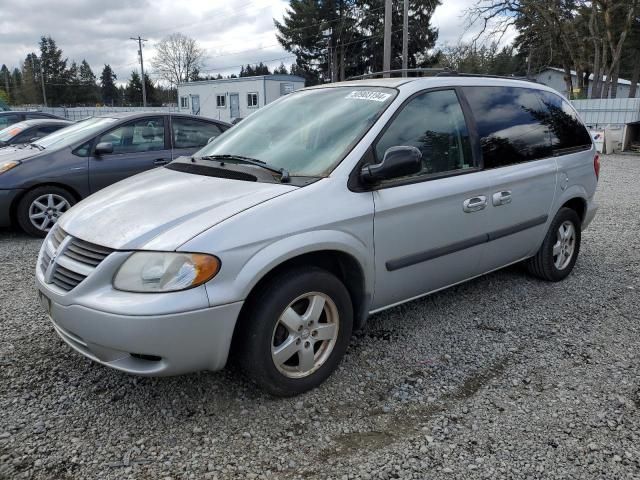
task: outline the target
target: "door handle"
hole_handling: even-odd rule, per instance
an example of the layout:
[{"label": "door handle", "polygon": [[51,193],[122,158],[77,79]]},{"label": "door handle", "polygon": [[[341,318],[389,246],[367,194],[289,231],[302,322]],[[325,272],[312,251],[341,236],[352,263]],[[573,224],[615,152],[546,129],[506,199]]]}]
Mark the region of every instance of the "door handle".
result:
[{"label": "door handle", "polygon": [[500,191],[502,192],[497,192],[493,194],[493,205],[495,206],[499,206],[511,203],[512,199],[512,192],[510,191]]},{"label": "door handle", "polygon": [[468,199],[463,202],[463,209],[465,213],[470,213],[482,210],[487,206],[487,198],[483,194],[479,196],[473,197]]},{"label": "door handle", "polygon": [[153,162],[154,166],[160,166],[165,165],[170,162],[169,161],[165,159],[161,158],[157,159],[156,158]]}]

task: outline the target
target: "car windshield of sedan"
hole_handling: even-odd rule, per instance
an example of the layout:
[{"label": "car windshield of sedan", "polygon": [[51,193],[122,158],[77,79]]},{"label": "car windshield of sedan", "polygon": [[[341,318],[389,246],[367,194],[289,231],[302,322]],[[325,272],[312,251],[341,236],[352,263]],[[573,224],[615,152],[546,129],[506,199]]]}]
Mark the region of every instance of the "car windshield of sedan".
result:
[{"label": "car windshield of sedan", "polygon": [[5,142],[10,141],[14,137],[26,129],[28,125],[22,122],[19,122],[1,130],[0,131],[0,142]]},{"label": "car windshield of sedan", "polygon": [[291,94],[259,110],[226,132],[196,153],[194,157],[214,156],[218,155],[248,157],[264,162],[272,167],[285,169],[293,176],[324,176],[333,170],[374,123],[396,96],[396,90],[382,87],[351,87],[346,86],[311,89]]},{"label": "car windshield of sedan", "polygon": [[35,144],[46,149],[68,147],[80,141],[87,139],[93,135],[101,132],[104,128],[117,122],[119,119],[103,117],[93,117],[61,129],[49,135],[37,140]]}]

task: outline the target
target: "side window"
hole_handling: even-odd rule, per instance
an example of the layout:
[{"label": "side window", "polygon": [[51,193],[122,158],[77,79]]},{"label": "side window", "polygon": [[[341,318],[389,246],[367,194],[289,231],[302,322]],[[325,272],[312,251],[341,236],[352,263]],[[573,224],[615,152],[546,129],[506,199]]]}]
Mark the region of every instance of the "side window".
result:
[{"label": "side window", "polygon": [[422,171],[415,175],[427,175],[464,169],[472,167],[472,156],[469,135],[463,112],[454,90],[443,90],[424,93],[412,99],[393,120],[376,145],[375,152],[378,162],[382,160],[387,149],[394,146],[414,146],[422,152]]},{"label": "side window", "polygon": [[45,115],[44,115],[37,113],[29,113],[25,114],[25,119],[29,120],[34,119],[45,119],[50,118]]},{"label": "side window", "polygon": [[548,157],[552,154],[548,127],[546,120],[547,114],[536,90],[524,88],[506,87],[464,87],[464,92],[473,112],[481,142],[482,151],[485,168],[490,169]]},{"label": "side window", "polygon": [[550,132],[552,147],[554,151],[585,149],[591,148],[592,142],[590,135],[575,112],[568,103],[568,102],[559,96],[550,92],[542,91],[539,92],[543,103],[546,108],[546,114],[543,120]]},{"label": "side window", "polygon": [[113,154],[135,153],[140,152],[163,150],[165,149],[164,134],[164,119],[160,117],[142,119],[123,125],[102,135],[96,143],[109,142],[113,144]]},{"label": "side window", "polygon": [[93,142],[89,141],[76,148],[76,149],[72,151],[73,154],[80,157],[85,157],[89,156],[91,148],[92,143]]},{"label": "side window", "polygon": [[20,121],[20,117],[18,115],[12,114],[8,114],[4,115],[0,115],[0,129],[3,129]]},{"label": "side window", "polygon": [[221,130],[217,125],[196,120],[184,118],[172,118],[174,148],[198,148],[206,145],[210,138],[214,138],[221,134]]},{"label": "side window", "polygon": [[248,93],[247,96],[247,106],[251,108],[252,107],[258,107],[258,94],[256,93]]},{"label": "side window", "polygon": [[61,125],[51,125],[47,126],[44,126],[38,127],[36,133],[35,131],[33,137],[37,137],[40,138],[46,136],[55,131],[59,130],[59,129],[64,127],[64,125],[60,126]]}]

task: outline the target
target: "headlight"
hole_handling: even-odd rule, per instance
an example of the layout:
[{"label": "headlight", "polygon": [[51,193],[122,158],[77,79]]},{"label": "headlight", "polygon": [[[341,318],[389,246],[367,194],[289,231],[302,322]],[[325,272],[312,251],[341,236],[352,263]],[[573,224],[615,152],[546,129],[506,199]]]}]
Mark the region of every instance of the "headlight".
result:
[{"label": "headlight", "polygon": [[0,174],[1,174],[19,165],[21,163],[17,161],[7,161],[5,162],[0,163]]},{"label": "headlight", "polygon": [[119,269],[114,278],[113,282],[116,289],[130,292],[151,293],[169,292],[189,289],[205,283],[216,275],[220,268],[220,260],[214,256],[196,253],[156,252],[136,252],[129,257]]}]

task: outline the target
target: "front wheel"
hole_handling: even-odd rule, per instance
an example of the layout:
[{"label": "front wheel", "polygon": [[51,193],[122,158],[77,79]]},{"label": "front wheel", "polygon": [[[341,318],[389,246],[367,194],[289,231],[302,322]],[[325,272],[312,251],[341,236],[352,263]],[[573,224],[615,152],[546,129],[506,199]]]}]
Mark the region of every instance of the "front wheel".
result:
[{"label": "front wheel", "polygon": [[577,260],[581,242],[581,220],[574,210],[567,208],[561,208],[552,222],[541,247],[534,257],[530,258],[526,263],[527,268],[530,273],[542,279],[550,281],[560,281],[567,277],[571,272]]},{"label": "front wheel", "polygon": [[40,237],[44,237],[57,221],[61,215],[69,209],[75,202],[74,197],[66,190],[62,188],[54,186],[42,186],[34,189],[26,193],[20,201],[17,208],[17,220],[21,228],[27,233],[33,236]]},{"label": "front wheel", "polygon": [[254,382],[270,393],[279,396],[292,396],[316,387],[329,377],[342,358],[349,343],[353,321],[353,309],[348,291],[339,279],[325,270],[311,267],[306,269],[291,270],[272,279],[252,301],[240,333],[241,350],[240,361],[243,369]]}]

